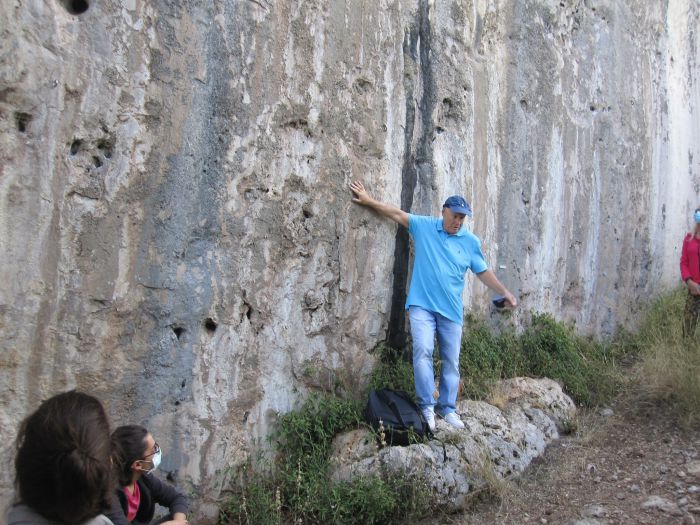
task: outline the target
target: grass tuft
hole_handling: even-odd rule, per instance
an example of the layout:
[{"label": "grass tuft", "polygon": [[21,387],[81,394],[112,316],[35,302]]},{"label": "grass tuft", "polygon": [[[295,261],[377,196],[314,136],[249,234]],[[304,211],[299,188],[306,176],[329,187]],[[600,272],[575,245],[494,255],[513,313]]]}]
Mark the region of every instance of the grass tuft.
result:
[{"label": "grass tuft", "polygon": [[480,501],[491,501],[499,503],[506,501],[514,493],[514,486],[513,481],[509,478],[501,477],[497,472],[493,461],[484,449],[471,470],[471,474],[478,484],[479,488],[472,491],[469,496],[473,503]]},{"label": "grass tuft", "polygon": [[658,298],[650,304],[646,316],[636,337],[635,344],[639,350],[640,360],[635,373],[635,389],[640,401],[664,403],[670,410],[669,414],[676,418],[683,426],[690,427],[700,424],[700,336],[683,337],[682,323],[685,300],[687,293],[683,289]]},{"label": "grass tuft", "polygon": [[368,386],[368,390],[373,389],[387,388],[405,391],[410,393],[415,391],[412,363],[401,355],[401,353],[385,344],[381,343],[375,347],[373,351],[378,356],[378,362],[371,375]]}]

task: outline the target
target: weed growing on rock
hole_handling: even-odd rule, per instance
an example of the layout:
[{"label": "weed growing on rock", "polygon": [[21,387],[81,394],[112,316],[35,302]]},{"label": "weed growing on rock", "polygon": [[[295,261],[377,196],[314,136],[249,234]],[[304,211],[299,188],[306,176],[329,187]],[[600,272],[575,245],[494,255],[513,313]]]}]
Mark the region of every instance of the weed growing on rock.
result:
[{"label": "weed growing on rock", "polygon": [[240,477],[234,489],[234,496],[228,499],[220,509],[219,522],[223,524],[232,524],[236,523],[247,524],[272,525],[280,523],[278,516],[278,506],[275,496],[279,489],[275,486],[272,478],[261,473],[253,467],[250,462],[240,467]]},{"label": "weed growing on rock", "polygon": [[507,477],[502,477],[496,472],[496,468],[493,461],[485,450],[482,454],[472,469],[471,474],[480,488],[473,490],[468,496],[475,501],[491,501],[502,502],[512,493],[514,488],[513,481]]},{"label": "weed growing on rock", "polygon": [[571,419],[567,418],[561,421],[561,428],[560,430],[563,435],[569,435],[577,433],[579,428],[579,421],[575,418]]},{"label": "weed growing on rock", "polygon": [[369,389],[387,388],[405,391],[411,393],[415,392],[412,363],[406,359],[396,350],[384,344],[379,344],[373,349],[373,353],[378,357],[378,362],[372,373],[369,382]]}]

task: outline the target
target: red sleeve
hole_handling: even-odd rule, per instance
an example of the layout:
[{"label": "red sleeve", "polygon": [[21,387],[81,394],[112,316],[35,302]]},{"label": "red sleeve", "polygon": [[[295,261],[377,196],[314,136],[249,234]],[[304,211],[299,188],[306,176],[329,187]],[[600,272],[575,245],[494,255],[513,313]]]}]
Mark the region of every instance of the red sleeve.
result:
[{"label": "red sleeve", "polygon": [[683,242],[682,251],[680,261],[680,265],[681,277],[684,282],[691,278],[691,273],[688,262],[688,257],[689,243],[691,236],[689,233],[685,238]]}]

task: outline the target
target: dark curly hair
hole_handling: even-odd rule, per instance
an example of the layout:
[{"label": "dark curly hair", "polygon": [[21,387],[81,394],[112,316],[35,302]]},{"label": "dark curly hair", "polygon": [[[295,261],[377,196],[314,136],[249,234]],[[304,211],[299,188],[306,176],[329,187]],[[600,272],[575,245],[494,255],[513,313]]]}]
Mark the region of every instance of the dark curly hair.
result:
[{"label": "dark curly hair", "polygon": [[111,462],[110,428],[108,419],[100,401],[94,397],[77,391],[69,391],[55,396],[43,402],[36,411],[26,418],[21,425],[17,439],[17,452],[15,460],[16,479],[15,484],[21,501],[45,518],[70,525],[82,523],[109,508],[114,484]]}]

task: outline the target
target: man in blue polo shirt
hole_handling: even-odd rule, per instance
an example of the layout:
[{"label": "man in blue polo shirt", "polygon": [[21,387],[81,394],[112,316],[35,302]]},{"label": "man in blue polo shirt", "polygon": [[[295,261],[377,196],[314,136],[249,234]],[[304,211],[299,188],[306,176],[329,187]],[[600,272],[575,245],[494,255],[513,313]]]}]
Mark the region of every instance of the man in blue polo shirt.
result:
[{"label": "man in blue polo shirt", "polygon": [[[355,181],[349,186],[354,195],[353,202],[367,207],[407,228],[414,241],[415,255],[411,280],[406,306],[409,316],[413,346],[413,364],[417,401],[431,429],[435,429],[435,413],[457,429],[465,428],[455,407],[459,383],[459,357],[463,319],[463,307],[462,296],[465,272],[469,269],[488,287],[502,296],[511,307],[517,306],[517,300],[488,268],[481,250],[481,241],[464,226],[465,217],[472,216],[471,207],[462,196],[451,196],[445,201],[440,218],[409,214],[395,206],[375,200],[367,192],[361,182]],[[433,395],[435,384],[433,365],[434,340],[437,334],[441,363],[438,400],[436,404]]]}]

